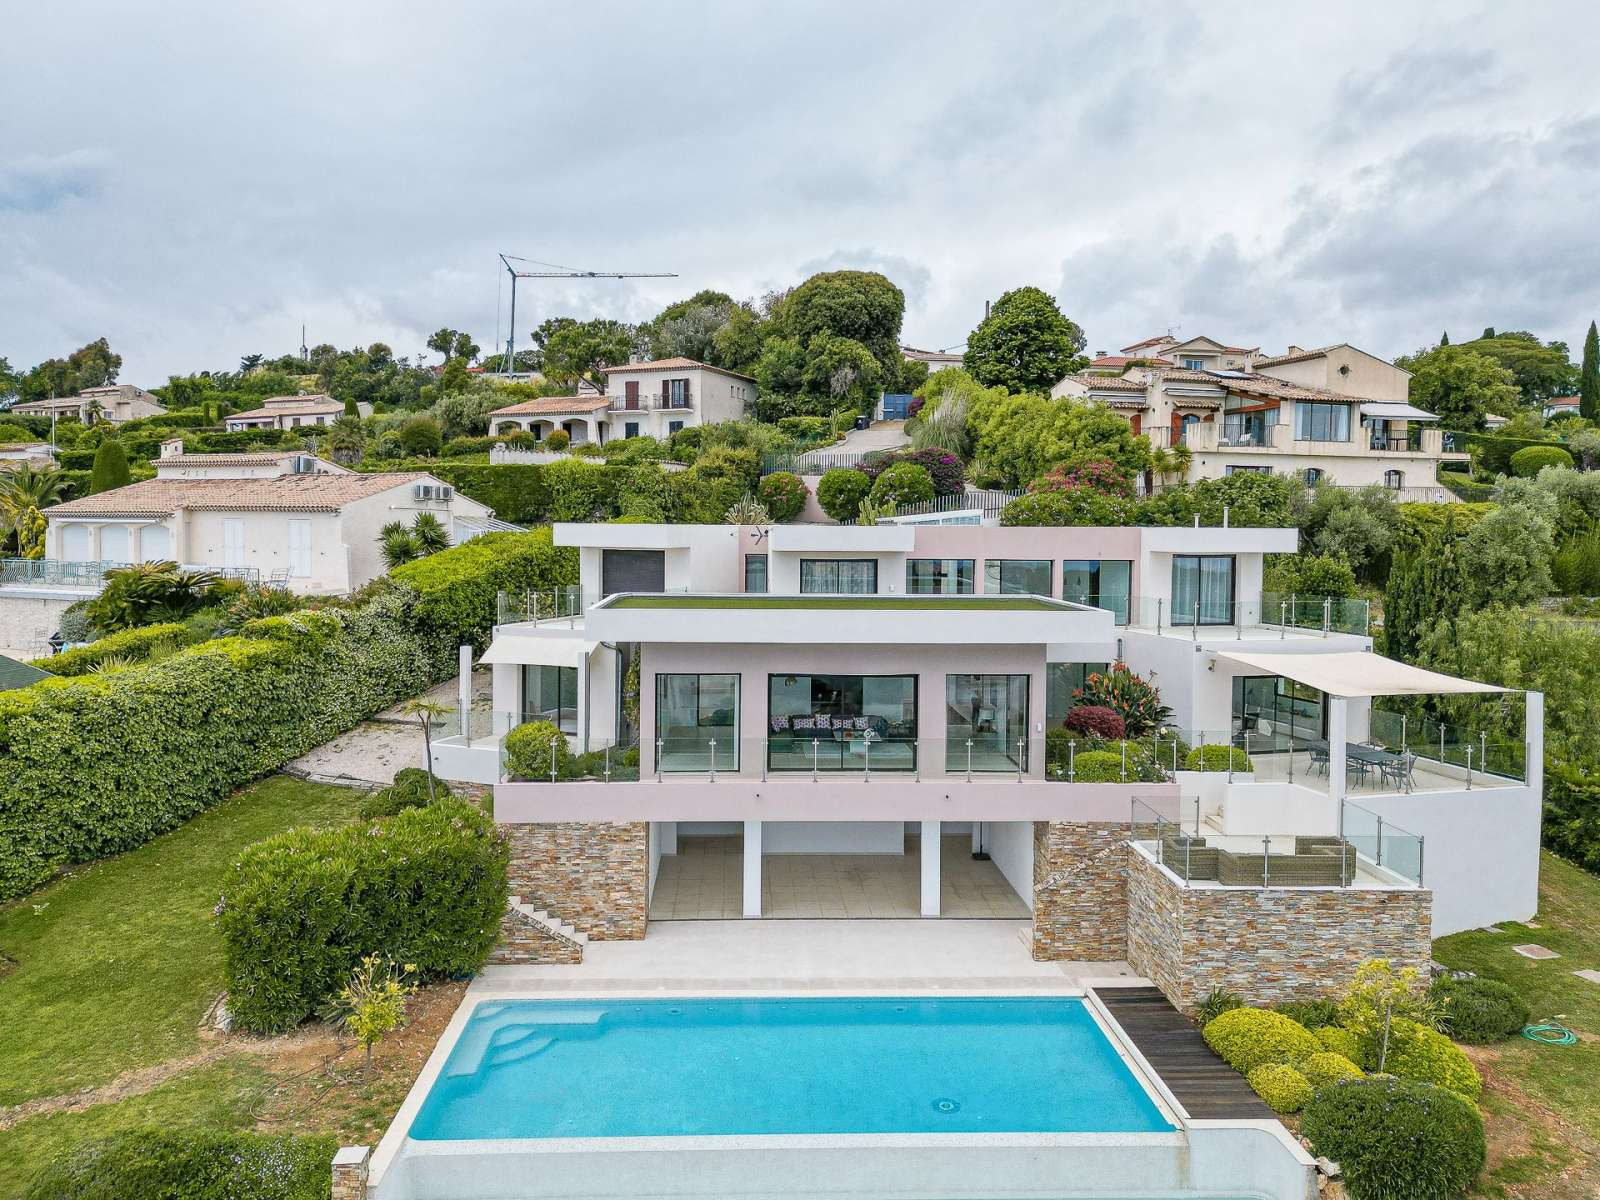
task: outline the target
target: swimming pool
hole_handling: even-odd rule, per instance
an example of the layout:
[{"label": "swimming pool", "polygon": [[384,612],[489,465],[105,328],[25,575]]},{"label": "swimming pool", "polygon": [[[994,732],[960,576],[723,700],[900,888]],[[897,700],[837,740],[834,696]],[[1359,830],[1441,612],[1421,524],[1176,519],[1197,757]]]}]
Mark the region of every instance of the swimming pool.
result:
[{"label": "swimming pool", "polygon": [[760,998],[482,1001],[476,1006],[408,1130],[414,1141],[782,1134],[1163,1133],[1175,1128],[1122,1059],[1079,997]]}]

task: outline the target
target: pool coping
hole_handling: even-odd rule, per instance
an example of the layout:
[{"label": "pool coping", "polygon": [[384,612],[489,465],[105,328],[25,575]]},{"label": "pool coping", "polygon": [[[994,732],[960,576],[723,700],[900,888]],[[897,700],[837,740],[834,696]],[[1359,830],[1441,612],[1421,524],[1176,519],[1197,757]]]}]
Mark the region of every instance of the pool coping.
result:
[{"label": "pool coping", "polygon": [[1309,1169],[1312,1161],[1279,1121],[1197,1121],[1192,1119],[1142,1053],[1094,993],[1096,987],[1121,987],[1144,983],[1121,977],[1065,981],[1056,986],[905,987],[885,981],[838,980],[805,989],[802,995],[925,998],[1054,998],[1079,1000],[1120,1059],[1172,1127],[1170,1131],[1138,1132],[932,1133],[658,1135],[619,1137],[435,1140],[410,1140],[408,1132],[479,1003],[527,1000],[573,1000],[793,998],[795,988],[734,988],[707,986],[584,988],[548,992],[534,985],[506,989],[504,982],[490,990],[481,976],[468,989],[371,1157],[370,1188],[377,1189],[405,1152],[414,1157],[442,1157],[474,1145],[488,1155],[519,1150],[555,1154],[699,1151],[992,1147],[1067,1148],[1190,1145],[1190,1131],[1204,1129],[1254,1129],[1278,1140]]}]

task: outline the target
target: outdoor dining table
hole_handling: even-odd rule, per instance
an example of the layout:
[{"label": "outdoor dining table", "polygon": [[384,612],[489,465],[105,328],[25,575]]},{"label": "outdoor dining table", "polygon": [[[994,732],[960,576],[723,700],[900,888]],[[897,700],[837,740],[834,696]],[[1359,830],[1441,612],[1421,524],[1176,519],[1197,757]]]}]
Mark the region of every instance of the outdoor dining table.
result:
[{"label": "outdoor dining table", "polygon": [[[1356,743],[1346,743],[1345,752],[1347,767],[1352,766],[1359,768],[1364,778],[1368,769],[1375,767],[1382,771],[1385,767],[1405,769],[1405,756],[1380,747],[1369,746]],[[1323,739],[1316,739],[1308,743],[1311,748],[1327,751],[1331,748],[1329,743]]]}]

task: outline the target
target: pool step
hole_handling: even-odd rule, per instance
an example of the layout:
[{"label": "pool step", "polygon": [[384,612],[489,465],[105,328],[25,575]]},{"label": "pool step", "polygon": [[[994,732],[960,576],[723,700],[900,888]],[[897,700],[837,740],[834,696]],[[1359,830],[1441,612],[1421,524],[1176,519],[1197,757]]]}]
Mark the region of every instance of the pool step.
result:
[{"label": "pool step", "polygon": [[510,906],[526,919],[544,928],[553,935],[580,946],[586,946],[589,939],[587,934],[543,910],[537,910],[524,903],[520,896],[513,895],[509,899]]}]

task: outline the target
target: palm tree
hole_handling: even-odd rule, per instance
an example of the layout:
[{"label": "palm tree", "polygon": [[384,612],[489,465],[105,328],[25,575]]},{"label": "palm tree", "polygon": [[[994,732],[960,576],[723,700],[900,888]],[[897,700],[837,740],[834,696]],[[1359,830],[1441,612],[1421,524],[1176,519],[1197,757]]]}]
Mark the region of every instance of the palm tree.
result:
[{"label": "palm tree", "polygon": [[83,410],[87,425],[94,426],[104,413],[104,405],[96,398],[92,398],[83,405]]},{"label": "palm tree", "polygon": [[42,548],[42,538],[36,535],[39,522],[32,516],[62,500],[68,486],[63,472],[55,468],[37,469],[25,463],[15,471],[0,474],[0,537],[17,533],[21,557],[39,557],[29,549]]},{"label": "palm tree", "polygon": [[448,548],[450,543],[450,532],[436,514],[424,512],[415,518],[412,528],[412,532],[423,555],[432,554]]},{"label": "palm tree", "polygon": [[380,548],[387,567],[391,569],[408,562],[412,561],[421,556],[421,547],[414,531],[399,521],[387,523],[380,531]]},{"label": "palm tree", "polygon": [[[422,698],[415,698],[401,706],[400,711],[402,715],[416,718],[421,726],[425,747],[425,765],[428,773],[429,803],[433,804],[435,797],[435,786],[431,754],[431,727],[435,719],[449,713],[449,706]],[[463,727],[469,719],[469,714],[462,712]]]}]

